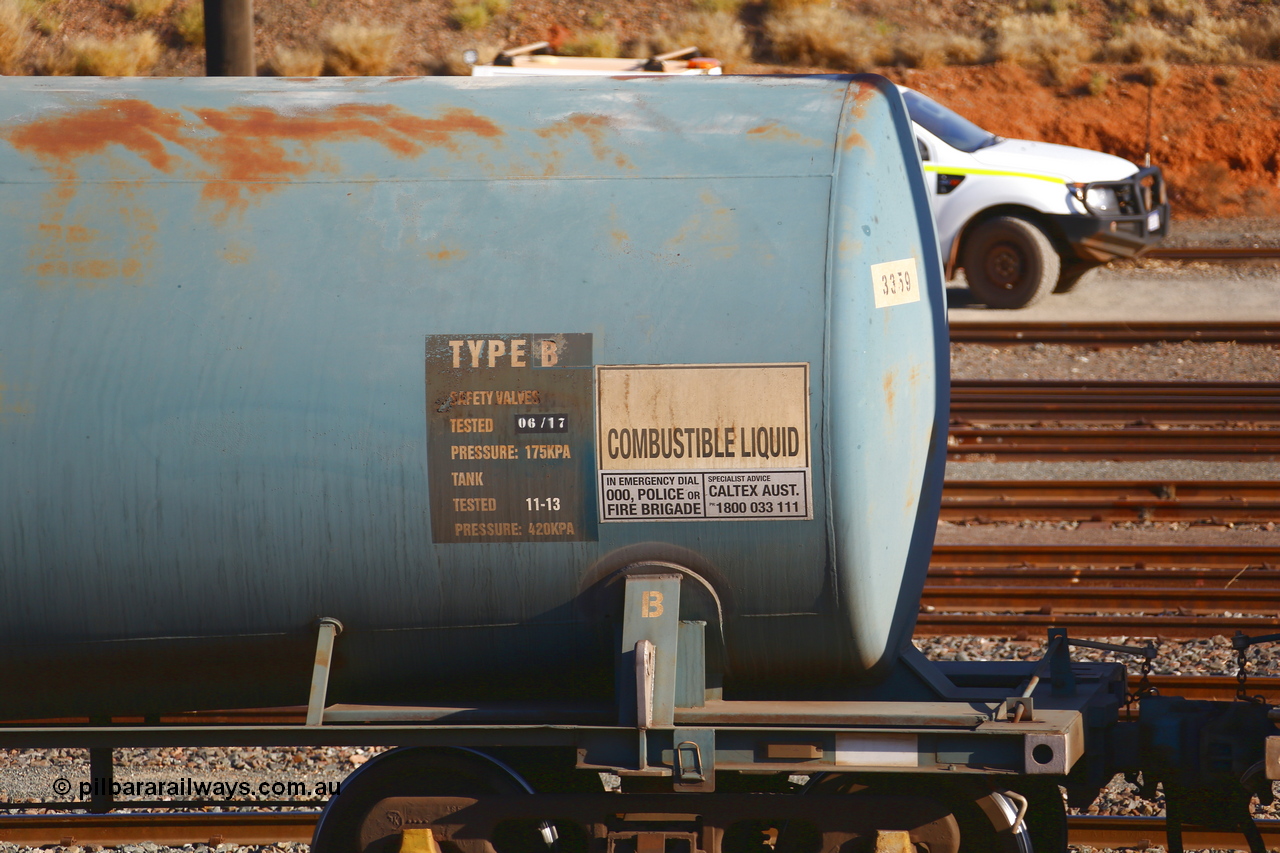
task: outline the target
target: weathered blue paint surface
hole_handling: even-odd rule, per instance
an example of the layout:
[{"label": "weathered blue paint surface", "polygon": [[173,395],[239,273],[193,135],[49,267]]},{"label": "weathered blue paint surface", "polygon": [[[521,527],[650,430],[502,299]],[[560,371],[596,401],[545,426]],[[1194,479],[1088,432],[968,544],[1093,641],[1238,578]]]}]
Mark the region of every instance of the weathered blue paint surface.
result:
[{"label": "weathered blue paint surface", "polygon": [[[561,695],[609,686],[613,627],[583,589],[615,568],[644,558],[681,562],[708,578],[725,607],[726,695],[805,695],[873,679],[910,635],[936,522],[946,430],[946,312],[935,235],[906,117],[894,88],[878,77],[623,80],[7,80],[0,94],[0,241],[5,259],[0,315],[0,672],[31,689],[0,698],[3,716],[305,702],[316,617],[341,619],[331,701],[436,700],[545,688]],[[815,517],[808,521],[599,524],[595,542],[432,544],[429,514],[423,347],[427,335],[530,331],[590,333],[596,364],[809,363]],[[876,309],[869,265],[912,257],[925,281],[920,301]]]}]

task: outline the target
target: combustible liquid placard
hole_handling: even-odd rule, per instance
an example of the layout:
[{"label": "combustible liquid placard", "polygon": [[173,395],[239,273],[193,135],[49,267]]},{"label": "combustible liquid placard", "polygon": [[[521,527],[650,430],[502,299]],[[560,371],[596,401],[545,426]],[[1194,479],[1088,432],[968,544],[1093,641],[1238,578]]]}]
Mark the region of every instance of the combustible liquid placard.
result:
[{"label": "combustible liquid placard", "polygon": [[808,363],[730,365],[603,365],[596,368],[598,502],[600,521],[795,520],[812,519]]}]

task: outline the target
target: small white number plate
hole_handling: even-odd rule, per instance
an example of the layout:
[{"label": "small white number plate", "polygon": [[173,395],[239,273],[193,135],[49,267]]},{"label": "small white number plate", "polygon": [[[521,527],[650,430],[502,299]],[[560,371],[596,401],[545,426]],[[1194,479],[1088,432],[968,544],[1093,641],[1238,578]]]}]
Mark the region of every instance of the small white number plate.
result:
[{"label": "small white number plate", "polygon": [[870,267],[875,303],[877,308],[887,307],[919,301],[921,285],[917,272],[916,262],[914,258],[875,264]]},{"label": "small white number plate", "polygon": [[1154,210],[1149,213],[1147,217],[1147,227],[1148,231],[1155,231],[1160,227],[1161,221],[1161,215],[1159,210]]}]

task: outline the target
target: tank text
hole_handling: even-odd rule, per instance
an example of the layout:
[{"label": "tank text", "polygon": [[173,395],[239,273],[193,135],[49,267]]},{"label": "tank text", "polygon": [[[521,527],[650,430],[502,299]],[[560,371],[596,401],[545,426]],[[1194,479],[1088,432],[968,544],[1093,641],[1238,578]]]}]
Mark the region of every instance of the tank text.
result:
[{"label": "tank text", "polygon": [[479,460],[490,459],[519,459],[518,446],[506,444],[495,444],[493,445],[451,445],[451,459]]},{"label": "tank text", "polygon": [[452,353],[452,367],[459,368],[465,364],[472,368],[523,367],[553,367],[559,363],[559,347],[557,341],[549,339],[536,340],[531,348],[529,339],[517,338],[512,340],[492,339],[477,339],[449,340],[448,345]]},{"label": "tank text", "polygon": [[609,459],[704,458],[795,458],[802,452],[800,432],[796,427],[760,427],[693,427],[609,429],[605,435],[606,452]]}]

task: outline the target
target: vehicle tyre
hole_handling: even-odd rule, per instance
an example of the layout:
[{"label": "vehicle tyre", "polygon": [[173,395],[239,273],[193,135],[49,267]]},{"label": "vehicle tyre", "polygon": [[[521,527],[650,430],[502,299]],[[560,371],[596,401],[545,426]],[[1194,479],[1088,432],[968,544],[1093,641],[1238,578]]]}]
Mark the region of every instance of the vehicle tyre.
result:
[{"label": "vehicle tyre", "polygon": [[1063,264],[1054,291],[1056,293],[1064,293],[1069,292],[1082,282],[1092,279],[1101,264],[1078,261],[1074,261]]},{"label": "vehicle tyre", "polygon": [[1033,223],[1017,217],[997,217],[980,224],[964,242],[963,264],[971,292],[976,298],[990,307],[1000,309],[1014,309],[1031,305],[1052,291],[1058,280],[1061,262],[1048,237]]}]

